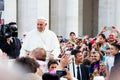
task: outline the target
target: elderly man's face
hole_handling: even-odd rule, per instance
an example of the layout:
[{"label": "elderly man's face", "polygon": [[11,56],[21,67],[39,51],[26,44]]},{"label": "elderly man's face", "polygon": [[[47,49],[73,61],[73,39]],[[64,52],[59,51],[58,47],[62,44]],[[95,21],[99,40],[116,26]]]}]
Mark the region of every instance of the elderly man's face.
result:
[{"label": "elderly man's face", "polygon": [[95,53],[94,55],[92,52],[91,57],[91,59],[92,63],[97,62],[99,59],[100,61],[100,56],[99,55]]},{"label": "elderly man's face", "polygon": [[44,31],[47,24],[45,20],[41,19],[38,19],[37,24],[37,30],[40,32]]},{"label": "elderly man's face", "polygon": [[112,33],[108,35],[110,36],[108,38],[110,42],[111,40],[111,42],[115,40],[116,40],[115,36],[116,35]]}]

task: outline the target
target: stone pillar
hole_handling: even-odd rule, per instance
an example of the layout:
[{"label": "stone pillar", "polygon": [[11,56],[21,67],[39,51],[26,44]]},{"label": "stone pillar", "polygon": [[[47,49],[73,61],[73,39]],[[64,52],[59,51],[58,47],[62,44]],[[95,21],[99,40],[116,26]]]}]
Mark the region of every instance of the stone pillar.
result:
[{"label": "stone pillar", "polygon": [[[120,29],[120,8],[119,10],[120,6],[119,3],[120,5],[120,0],[99,0],[99,32],[103,26],[106,26],[111,27],[112,25],[117,26],[118,29]],[[106,36],[110,31],[112,30],[108,30],[106,33]]]},{"label": "stone pillar", "polygon": [[83,34],[83,0],[78,0],[78,12],[79,10],[78,15],[78,36],[82,36]]},{"label": "stone pillar", "polygon": [[51,30],[55,32],[57,35],[61,35],[65,37],[66,35],[66,30],[65,32],[66,28],[66,5],[65,7],[66,3],[66,0],[50,0],[51,5],[49,6],[51,6],[50,9],[50,26]]},{"label": "stone pillar", "polygon": [[115,27],[116,25],[119,30],[120,28],[120,0],[114,0],[116,1],[115,4],[116,5],[115,8]]},{"label": "stone pillar", "polygon": [[98,24],[98,0],[83,0],[83,35],[89,35],[91,37],[97,36],[96,35],[98,32],[98,26],[97,28]]},{"label": "stone pillar", "polygon": [[37,0],[18,0],[18,33],[19,31],[18,35],[21,39],[22,37],[22,36],[24,32],[28,32],[37,26],[36,24],[37,20]]},{"label": "stone pillar", "polygon": [[69,34],[71,31],[76,33],[77,36],[78,34],[78,0],[51,0],[51,7],[50,11],[51,9],[51,13],[50,17],[51,15],[50,19],[51,29],[52,30],[58,35],[61,35],[68,38],[69,36]]},{"label": "stone pillar", "polygon": [[98,19],[99,23],[99,32],[103,26],[107,26],[110,27],[115,24],[116,20],[115,22],[115,9],[116,3],[115,5],[116,0],[99,0],[99,19],[98,17],[99,21]]},{"label": "stone pillar", "polygon": [[49,0],[37,0],[37,18],[43,17],[47,19],[48,20],[48,24],[47,28],[49,28]]},{"label": "stone pillar", "polygon": [[16,3],[17,0],[4,0],[4,11],[2,13],[5,23],[14,22],[16,22],[16,19],[17,15],[16,17],[17,13],[17,4],[16,6],[17,1]]},{"label": "stone pillar", "polygon": [[78,0],[65,0],[67,1],[66,4],[66,34],[68,37],[70,32],[75,32],[78,37]]}]

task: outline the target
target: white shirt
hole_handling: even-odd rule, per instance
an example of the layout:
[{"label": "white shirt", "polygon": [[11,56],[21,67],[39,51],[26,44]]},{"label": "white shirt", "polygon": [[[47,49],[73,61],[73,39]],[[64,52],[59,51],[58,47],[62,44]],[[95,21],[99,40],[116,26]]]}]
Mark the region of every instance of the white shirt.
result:
[{"label": "white shirt", "polygon": [[[74,62],[70,64],[69,65],[69,70],[72,76],[73,76],[77,79],[77,66],[79,66],[75,64],[75,62]],[[82,80],[82,76],[80,64],[79,67],[81,79]],[[73,68],[74,68],[74,69],[73,70]],[[75,75],[76,76],[74,76],[74,75]]]},{"label": "white shirt", "polygon": [[109,69],[109,73],[110,72],[112,67],[114,66],[114,58],[116,58],[112,55],[109,57],[108,58],[106,62],[107,65]]},{"label": "white shirt", "polygon": [[51,31],[46,29],[42,32],[40,32],[36,29],[35,29],[31,31],[27,34],[27,35],[24,42],[23,43],[20,54],[20,58],[22,56],[26,56],[26,51],[31,51],[37,48],[44,48],[46,50],[47,54],[47,56],[51,53],[52,54],[57,58],[60,53],[60,47],[59,42],[57,38],[57,37],[54,32]]},{"label": "white shirt", "polygon": [[77,78],[77,67],[79,66],[79,70],[80,74],[81,78],[80,76],[81,80],[82,80],[81,68],[80,65],[77,65],[75,63],[75,78]]}]

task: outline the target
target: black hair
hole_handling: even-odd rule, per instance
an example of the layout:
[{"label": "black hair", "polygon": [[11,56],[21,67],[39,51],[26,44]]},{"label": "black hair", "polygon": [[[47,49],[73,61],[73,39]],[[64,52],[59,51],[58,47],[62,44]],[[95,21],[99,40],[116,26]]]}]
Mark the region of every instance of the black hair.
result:
[{"label": "black hair", "polygon": [[75,36],[75,33],[74,32],[70,32],[70,35],[74,34]]},{"label": "black hair", "polygon": [[99,36],[102,36],[105,40],[107,42],[106,36],[103,34],[99,34]]},{"label": "black hair", "polygon": [[49,69],[52,64],[57,64],[58,66],[58,64],[57,60],[53,59],[49,60],[49,61],[47,65],[47,66]]},{"label": "black hair", "polygon": [[107,37],[103,34],[99,34],[99,36],[102,36],[105,40],[106,38]]},{"label": "black hair", "polygon": [[16,22],[11,22],[9,23],[7,24],[9,25],[16,25]]},{"label": "black hair", "polygon": [[76,55],[81,52],[80,50],[76,49],[75,49],[71,51],[71,55],[77,56]]},{"label": "black hair", "polygon": [[110,44],[115,47],[119,50],[120,50],[120,45],[115,43],[112,43],[114,44]]}]

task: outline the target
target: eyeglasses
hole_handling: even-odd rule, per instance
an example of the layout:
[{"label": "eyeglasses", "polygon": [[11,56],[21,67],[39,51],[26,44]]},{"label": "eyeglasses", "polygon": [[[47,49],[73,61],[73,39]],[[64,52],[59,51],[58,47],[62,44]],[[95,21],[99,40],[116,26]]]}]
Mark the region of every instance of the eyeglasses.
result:
[{"label": "eyeglasses", "polygon": [[93,57],[98,57],[96,56],[90,56]]},{"label": "eyeglasses", "polygon": [[105,65],[101,65],[99,66],[103,66]]},{"label": "eyeglasses", "polygon": [[106,52],[106,54],[111,54],[108,52]]}]

